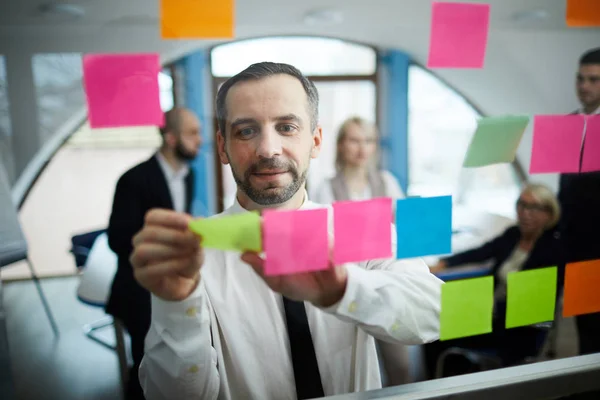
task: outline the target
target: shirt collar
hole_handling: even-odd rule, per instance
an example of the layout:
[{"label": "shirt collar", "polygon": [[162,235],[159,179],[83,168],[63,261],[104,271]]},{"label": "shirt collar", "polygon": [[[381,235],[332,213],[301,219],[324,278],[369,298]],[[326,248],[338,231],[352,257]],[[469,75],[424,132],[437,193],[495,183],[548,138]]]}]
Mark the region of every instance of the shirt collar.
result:
[{"label": "shirt collar", "polygon": [[[598,107],[595,111],[590,114],[587,115],[600,115],[600,107]],[[579,114],[585,114],[583,108],[580,108],[578,111]]]},{"label": "shirt collar", "polygon": [[175,171],[168,162],[159,150],[156,154],[156,157],[158,162],[166,176],[169,181],[185,178],[189,172],[189,166],[186,162],[179,170]]}]

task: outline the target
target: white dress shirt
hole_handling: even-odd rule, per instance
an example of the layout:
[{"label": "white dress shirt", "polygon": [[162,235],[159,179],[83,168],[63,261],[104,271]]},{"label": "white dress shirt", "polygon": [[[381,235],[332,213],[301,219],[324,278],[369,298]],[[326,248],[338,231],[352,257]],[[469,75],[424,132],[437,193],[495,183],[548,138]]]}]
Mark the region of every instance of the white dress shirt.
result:
[{"label": "white dress shirt", "polygon": [[[320,204],[331,204],[336,200],[332,188],[330,179],[326,179],[319,184],[314,191],[311,196],[314,201]],[[396,179],[389,171],[381,170],[380,172],[384,181],[386,190],[386,196],[395,200],[405,198],[405,195]],[[356,201],[363,200],[367,200],[372,198],[371,188],[368,184],[362,193],[349,193],[350,199]]]},{"label": "white dress shirt", "polygon": [[[145,355],[140,368],[140,381],[148,400],[169,399],[223,399],[295,400],[296,396],[293,369],[281,295],[272,291],[250,267],[241,261],[239,253],[206,249],[200,282],[196,290],[184,301],[171,302],[152,296],[152,323],[146,339]],[[373,336],[387,341],[408,344],[419,344],[436,340],[439,336],[440,296],[442,281],[430,273],[428,267],[419,259],[403,260],[387,259],[347,265],[348,279],[345,294],[338,303],[328,308],[318,308],[310,303],[305,303],[325,396],[376,389],[381,387],[380,371]],[[244,212],[237,200],[224,214]],[[305,200],[303,209],[323,207]]]},{"label": "white dress shirt", "polygon": [[166,179],[172,199],[174,210],[178,212],[186,212],[186,188],[185,179],[189,172],[189,167],[186,163],[178,170],[174,170],[161,153],[157,151],[156,155],[157,159]]}]

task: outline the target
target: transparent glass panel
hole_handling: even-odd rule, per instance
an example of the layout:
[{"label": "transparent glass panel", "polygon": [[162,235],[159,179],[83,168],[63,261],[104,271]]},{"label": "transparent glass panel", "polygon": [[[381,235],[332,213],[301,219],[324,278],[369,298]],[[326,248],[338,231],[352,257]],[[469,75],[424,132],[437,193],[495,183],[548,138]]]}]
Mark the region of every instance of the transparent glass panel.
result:
[{"label": "transparent glass panel", "polygon": [[463,160],[470,141],[477,125],[477,119],[482,116],[463,97],[432,74],[419,66],[414,65],[409,68],[409,154],[410,178],[409,195],[419,195],[424,196],[452,194],[455,202],[486,211],[513,217],[515,213],[514,205],[521,183],[512,164],[501,164],[475,169],[462,168]]},{"label": "transparent glass panel", "polygon": [[318,76],[345,75],[371,75],[375,73],[377,60],[375,50],[370,47],[336,39],[312,37],[272,37],[246,40],[229,43],[215,47],[211,52],[212,74],[217,77],[231,77],[254,63],[265,61],[283,62],[293,65],[301,70],[305,75]]},{"label": "transparent glass panel", "polygon": [[3,163],[11,183],[14,179],[14,162],[12,153],[11,134],[11,124],[9,110],[9,103],[7,89],[7,81],[6,72],[5,57],[0,54],[0,159]]}]

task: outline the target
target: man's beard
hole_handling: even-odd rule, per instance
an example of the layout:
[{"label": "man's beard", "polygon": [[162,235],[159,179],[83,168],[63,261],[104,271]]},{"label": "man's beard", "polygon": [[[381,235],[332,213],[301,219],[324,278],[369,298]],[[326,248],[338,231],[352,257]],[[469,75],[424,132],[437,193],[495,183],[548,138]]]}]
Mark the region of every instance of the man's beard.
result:
[{"label": "man's beard", "polygon": [[187,150],[180,141],[178,141],[175,148],[175,154],[178,159],[182,161],[191,161],[195,159],[197,154],[194,151],[194,153]]},{"label": "man's beard", "polygon": [[[286,202],[294,196],[302,186],[306,180],[307,170],[300,175],[298,171],[292,163],[272,158],[263,158],[257,163],[252,165],[244,174],[243,178],[238,174],[232,164],[231,166],[232,174],[237,185],[254,203],[265,206],[281,204]],[[286,186],[282,187],[278,187],[273,183],[262,189],[257,189],[252,186],[250,179],[253,174],[258,173],[263,170],[273,170],[284,171],[291,174],[292,178],[292,182]]]}]

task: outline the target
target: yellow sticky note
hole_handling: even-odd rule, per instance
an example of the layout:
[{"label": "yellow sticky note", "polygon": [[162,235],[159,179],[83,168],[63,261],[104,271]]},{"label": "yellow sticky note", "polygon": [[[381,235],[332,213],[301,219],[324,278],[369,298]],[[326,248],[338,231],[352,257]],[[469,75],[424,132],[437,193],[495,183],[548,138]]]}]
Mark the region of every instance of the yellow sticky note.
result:
[{"label": "yellow sticky note", "polygon": [[234,23],[235,7],[234,0],[161,0],[161,37],[164,39],[181,39],[234,38]]},{"label": "yellow sticky note", "polygon": [[223,216],[204,219],[197,219],[190,222],[189,227],[191,231],[201,237],[203,247],[223,250],[246,251],[262,252],[261,223],[261,216],[256,212],[247,212],[242,214],[230,215]]}]

